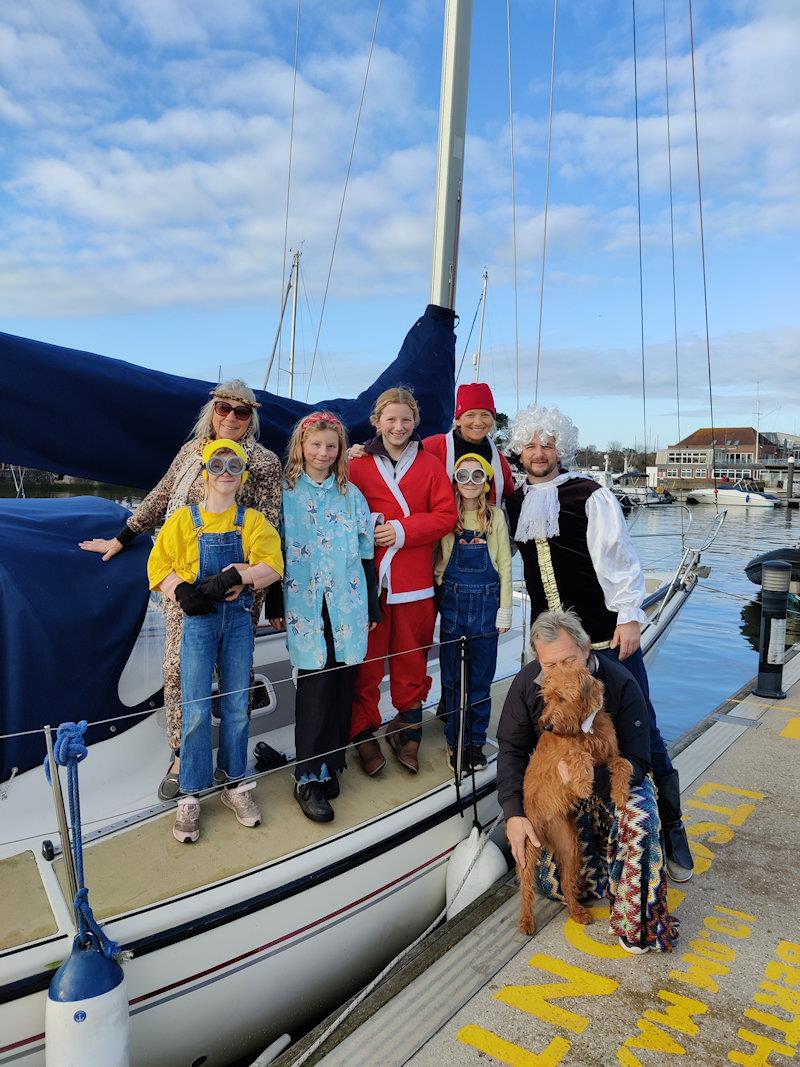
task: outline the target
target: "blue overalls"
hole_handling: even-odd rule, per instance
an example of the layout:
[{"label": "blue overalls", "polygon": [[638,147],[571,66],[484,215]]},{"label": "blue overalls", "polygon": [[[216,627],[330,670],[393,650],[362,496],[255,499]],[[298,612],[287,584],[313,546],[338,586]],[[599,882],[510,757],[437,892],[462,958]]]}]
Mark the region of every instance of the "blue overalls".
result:
[{"label": "blue overalls", "polygon": [[456,534],[451,556],[444,573],[440,606],[440,668],[447,715],[445,733],[450,749],[455,749],[460,705],[460,646],[456,639],[465,636],[471,639],[467,642],[467,681],[469,700],[466,723],[471,720],[471,733],[465,723],[464,743],[480,747],[485,743],[491,708],[490,689],[496,666],[498,636],[496,621],[500,595],[499,575],[491,560],[485,539],[473,531],[466,530]]},{"label": "blue overalls", "polygon": [[[249,688],[254,646],[254,638],[251,614],[253,590],[246,586],[235,601],[214,602],[214,614],[184,617],[181,650],[182,729],[180,757],[180,787],[183,794],[195,793],[213,786],[212,735],[212,677],[215,664],[219,663],[220,721],[217,765],[231,781],[242,778],[246,771],[249,730]],[[190,509],[199,545],[199,568],[195,584],[218,573],[229,564],[244,562],[242,535],[245,508],[238,504],[234,530],[224,533],[205,533],[198,506]]]}]

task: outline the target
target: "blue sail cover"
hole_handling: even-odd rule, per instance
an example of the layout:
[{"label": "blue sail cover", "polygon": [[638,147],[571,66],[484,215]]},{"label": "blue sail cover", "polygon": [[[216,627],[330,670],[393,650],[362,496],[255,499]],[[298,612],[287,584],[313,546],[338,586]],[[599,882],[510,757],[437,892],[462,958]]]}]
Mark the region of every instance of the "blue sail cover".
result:
[{"label": "blue sail cover", "polygon": [[[131,712],[118,698],[118,681],[142,625],[148,601],[146,565],[151,539],[139,538],[114,560],[104,565],[97,554],[79,550],[78,541],[97,536],[110,537],[121,527],[130,511],[111,501],[91,496],[67,499],[0,500],[0,734],[5,735],[84,718],[91,722]],[[43,733],[0,741],[0,782],[7,779],[15,766],[21,773],[41,762],[45,753]],[[88,730],[89,742],[110,737],[109,725]],[[119,732],[141,720],[132,719],[119,724]]]},{"label": "blue sail cover", "polygon": [[[185,378],[94,354],[0,333],[0,364],[5,402],[0,427],[0,461],[114,484],[151,489],[162,476],[190,431],[214,383]],[[430,305],[408,333],[398,355],[374,383],[353,399],[335,398],[308,404],[260,391],[261,442],[282,457],[293,424],[312,409],[324,408],[336,412],[349,429],[351,440],[365,442],[373,433],[368,420],[375,398],[387,387],[404,385],[413,389],[421,410],[423,436],[448,430],[453,416],[455,357],[454,311]]]}]

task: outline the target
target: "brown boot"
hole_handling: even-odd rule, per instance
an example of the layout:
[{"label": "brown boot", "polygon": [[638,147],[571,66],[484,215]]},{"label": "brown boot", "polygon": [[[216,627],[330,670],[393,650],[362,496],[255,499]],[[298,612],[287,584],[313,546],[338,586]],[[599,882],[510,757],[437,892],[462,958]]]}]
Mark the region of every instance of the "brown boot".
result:
[{"label": "brown boot", "polygon": [[385,765],[386,761],[379,743],[372,734],[363,734],[363,740],[354,740],[355,751],[364,772],[369,776],[375,776]]},{"label": "brown boot", "polygon": [[400,763],[413,774],[417,774],[419,769],[418,756],[420,741],[408,739],[409,724],[401,719],[399,713],[386,727],[385,737]]}]

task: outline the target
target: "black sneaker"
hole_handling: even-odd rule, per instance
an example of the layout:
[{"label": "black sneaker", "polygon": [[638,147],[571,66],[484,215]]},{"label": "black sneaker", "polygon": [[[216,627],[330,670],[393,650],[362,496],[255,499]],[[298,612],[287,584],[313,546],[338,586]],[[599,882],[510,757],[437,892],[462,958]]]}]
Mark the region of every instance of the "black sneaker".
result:
[{"label": "black sneaker", "polygon": [[336,799],[340,793],[340,785],[336,771],[331,771],[331,776],[326,782],[322,783],[324,795],[328,800]]},{"label": "black sneaker", "polygon": [[[456,772],[456,750],[452,749],[448,744],[448,764],[454,776]],[[461,776],[462,778],[469,772],[468,758],[469,750],[468,748],[463,751],[461,763]]]},{"label": "black sneaker", "polygon": [[481,746],[471,744],[465,753],[465,761],[470,769],[474,768],[478,772],[487,766],[487,759]]},{"label": "black sneaker", "polygon": [[314,822],[326,822],[334,820],[334,810],[326,798],[322,783],[315,781],[311,781],[302,785],[295,784],[295,797],[305,815]]}]

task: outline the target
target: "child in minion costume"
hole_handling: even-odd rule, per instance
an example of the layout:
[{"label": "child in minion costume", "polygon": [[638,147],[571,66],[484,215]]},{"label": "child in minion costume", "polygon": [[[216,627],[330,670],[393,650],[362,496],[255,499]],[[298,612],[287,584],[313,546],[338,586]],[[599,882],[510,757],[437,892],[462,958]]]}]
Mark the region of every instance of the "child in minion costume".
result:
[{"label": "child in minion costume", "polygon": [[487,761],[483,751],[491,711],[490,689],[496,666],[498,636],[510,628],[512,620],[511,546],[503,510],[488,502],[494,474],[491,464],[479,453],[465,453],[454,464],[453,481],[459,518],[454,531],[440,541],[435,567],[436,582],[441,588],[440,611],[440,669],[446,717],[445,728],[451,767],[455,769],[460,704],[461,638],[466,637],[468,707],[463,737],[462,768],[463,772],[484,767]]},{"label": "child in minion costume", "polygon": [[237,503],[236,495],[249,476],[246,450],[230,439],[209,440],[202,452],[202,475],[208,485],[203,504],[180,508],[165,522],[148,560],[149,586],[178,603],[185,614],[181,647],[182,736],[180,755],[180,796],[173,833],[181,843],[195,842],[199,838],[200,806],[197,794],[215,785],[212,745],[211,703],[213,668],[219,663],[220,721],[217,773],[225,784],[220,801],[232,810],[241,826],[258,826],[262,816],[250,792],[255,784],[241,784],[246,772],[249,733],[248,692],[254,645],[251,615],[254,589],[265,588],[280,579],[284,571],[279,535],[260,512]]}]

